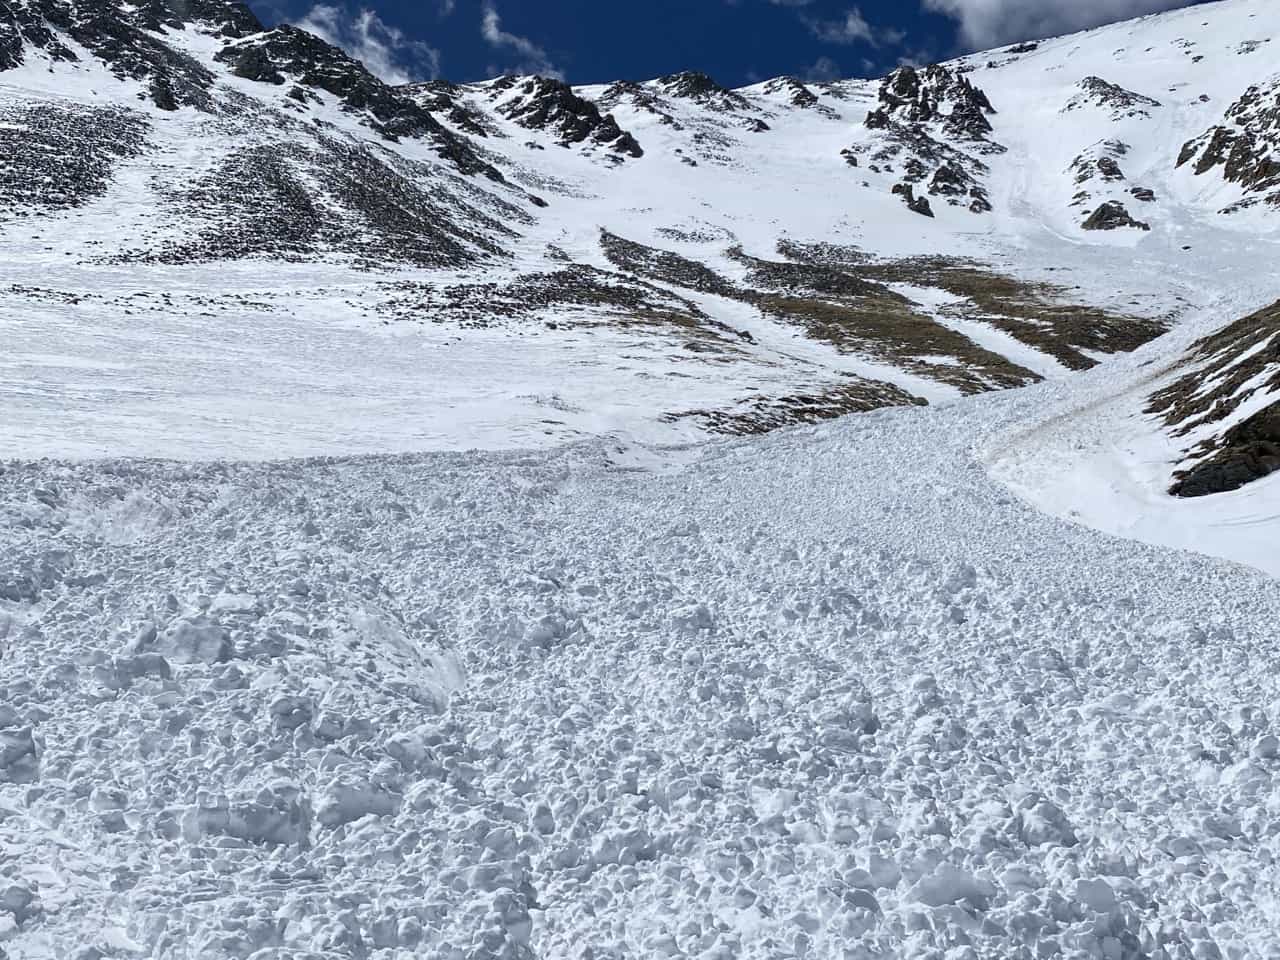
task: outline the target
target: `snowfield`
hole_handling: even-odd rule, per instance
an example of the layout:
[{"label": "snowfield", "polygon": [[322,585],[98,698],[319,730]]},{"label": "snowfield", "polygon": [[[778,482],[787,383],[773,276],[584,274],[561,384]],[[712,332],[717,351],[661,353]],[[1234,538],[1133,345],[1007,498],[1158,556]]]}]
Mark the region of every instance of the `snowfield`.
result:
[{"label": "snowfield", "polygon": [[[1146,410],[1201,338],[1280,299],[1277,205],[1205,160],[1229,105],[1272,74],[1280,8],[1269,0],[1230,0],[956,62],[924,78],[960,107],[908,127],[878,80],[721,90],[697,75],[566,92],[526,78],[416,90],[433,114],[391,148],[326,85],[274,86],[275,61],[215,57],[284,43],[372,98],[400,97],[304,39],[173,27],[158,37],[192,58],[168,83],[190,101],[162,110],[153,85],[117,79],[80,44],[76,63],[35,52],[0,76],[0,146],[53,117],[128,106],[147,130],[145,148],[99,166],[92,128],[67,162],[76,196],[45,197],[44,154],[0,161],[0,935],[0,959],[431,960],[1280,960],[1280,473],[1227,493],[1177,500],[1167,490],[1190,445]],[[840,390],[881,409],[740,438],[715,429],[740,413],[825,402]],[[355,156],[363,178],[429,218],[356,217],[368,197],[334,179]],[[1086,215],[1115,201],[1148,228],[1084,231]],[[940,193],[890,191],[928,153]],[[271,217],[288,200],[324,227],[300,239]],[[593,133],[563,149],[554,126],[520,126],[539,110]],[[1229,423],[1272,400],[1266,367]],[[980,262],[962,295],[951,272],[963,256]],[[259,208],[220,207],[286,185]],[[1195,137],[1202,159],[1175,166],[1181,144]],[[879,309],[926,333],[901,339]],[[939,138],[967,102],[967,128]],[[987,120],[971,81],[999,108]],[[1240,364],[1277,347],[1264,336]]]},{"label": "snowfield", "polygon": [[1275,782],[1280,773],[1275,580],[1233,564],[1102,535],[1033,510],[988,478],[975,449],[1037,407],[1033,391],[1014,391],[933,410],[889,411],[661,456],[598,442],[548,452],[189,465],[136,461],[12,464],[0,476],[10,575],[3,618],[5,949],[12,958],[79,954],[184,956],[957,957],[1270,957],[1277,941]]}]

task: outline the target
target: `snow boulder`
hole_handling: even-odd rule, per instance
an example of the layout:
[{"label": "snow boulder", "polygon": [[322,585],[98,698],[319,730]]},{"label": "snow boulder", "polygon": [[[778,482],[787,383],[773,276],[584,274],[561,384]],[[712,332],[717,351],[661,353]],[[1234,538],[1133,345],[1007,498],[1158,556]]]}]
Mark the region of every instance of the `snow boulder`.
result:
[{"label": "snow boulder", "polygon": [[934,907],[963,903],[979,910],[985,910],[997,891],[995,884],[979,877],[967,870],[943,862],[931,875],[920,879],[909,891],[909,899]]},{"label": "snow boulder", "polygon": [[156,639],[156,651],[172,662],[183,663],[210,663],[227,661],[232,658],[233,648],[229,633],[216,621],[203,615],[188,619],[180,620]]},{"label": "snow boulder", "polygon": [[0,730],[0,782],[29,782],[35,778],[38,764],[38,750],[32,727],[25,727]]},{"label": "snow boulder", "polygon": [[225,797],[212,798],[188,809],[182,820],[182,831],[188,842],[197,842],[205,835],[227,836],[255,843],[284,846],[306,844],[310,833],[311,809],[297,786],[280,781],[264,789],[251,799],[230,800]]},{"label": "snow boulder", "polygon": [[1017,815],[1018,836],[1029,846],[1036,847],[1045,844],[1068,847],[1075,845],[1079,841],[1072,825],[1061,808],[1046,799],[1032,797],[1024,801],[1024,805]]},{"label": "snow boulder", "polygon": [[330,828],[355,821],[367,815],[388,816],[396,813],[400,806],[400,798],[378,788],[372,784],[351,776],[340,776],[328,784],[322,792],[316,806],[316,819],[323,825]]}]

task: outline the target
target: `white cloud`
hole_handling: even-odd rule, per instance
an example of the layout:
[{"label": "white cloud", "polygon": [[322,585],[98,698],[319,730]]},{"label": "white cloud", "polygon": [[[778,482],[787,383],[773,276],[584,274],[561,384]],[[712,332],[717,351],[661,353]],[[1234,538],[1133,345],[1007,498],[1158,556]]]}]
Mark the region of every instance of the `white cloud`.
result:
[{"label": "white cloud", "polygon": [[831,57],[821,56],[804,72],[802,79],[812,82],[826,82],[841,79],[841,71],[839,66]]},{"label": "white cloud", "polygon": [[1043,38],[1095,27],[1103,24],[1191,5],[1196,0],[922,0],[926,8],[950,16],[959,22],[963,41],[973,49],[983,49],[1017,41]]},{"label": "white cloud", "polygon": [[373,10],[363,9],[353,17],[346,9],[331,4],[317,4],[296,24],[301,28],[346,51],[349,55],[362,62],[369,71],[388,83],[399,84],[424,79],[433,79],[439,76],[440,52],[422,42],[409,39],[400,29],[386,24]]},{"label": "white cloud", "polygon": [[516,62],[511,69],[519,73],[536,74],[557,79],[563,79],[563,73],[553,65],[543,49],[527,38],[510,33],[502,29],[500,15],[491,0],[487,0],[483,8],[481,27],[482,38],[493,48],[513,51],[516,56]]},{"label": "white cloud", "polygon": [[828,44],[847,45],[862,43],[875,47],[884,44],[895,44],[901,42],[904,37],[903,32],[890,28],[876,29],[866,20],[859,7],[855,6],[846,11],[843,17],[833,20],[821,20],[809,17],[804,18],[805,23],[818,39]]}]

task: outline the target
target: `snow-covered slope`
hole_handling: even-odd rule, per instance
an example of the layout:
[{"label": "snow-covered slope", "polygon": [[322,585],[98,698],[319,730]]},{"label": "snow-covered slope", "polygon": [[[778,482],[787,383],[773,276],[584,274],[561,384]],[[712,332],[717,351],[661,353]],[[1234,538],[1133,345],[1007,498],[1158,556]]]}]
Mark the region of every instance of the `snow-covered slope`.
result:
[{"label": "snow-covered slope", "polygon": [[[12,349],[5,354],[9,450],[202,456],[542,445],[605,432],[663,442],[760,429],[888,404],[945,403],[967,394],[1054,378],[1151,339],[1191,310],[1209,307],[1222,283],[1199,288],[1206,243],[1247,272],[1263,273],[1277,218],[1262,189],[1266,164],[1186,162],[1184,147],[1245,108],[1254,154],[1270,144],[1266,90],[1274,5],[1237,0],[873,80],[807,85],[787,77],[731,92],[700,73],[577,89],[537,77],[388,87],[338,50],[295,28],[265,30],[245,7],[230,2],[132,7],[22,0],[3,9],[0,136],[8,157],[0,177],[0,323]],[[77,330],[52,345],[47,330]],[[371,430],[371,403],[386,413]]]},{"label": "snow-covered slope", "polygon": [[246,8],[213,0],[131,4],[12,0],[0,6],[0,449],[0,577],[0,958],[336,958],[460,960],[571,958],[1273,960],[1280,937],[1278,898],[1280,476],[1275,461],[1279,212],[1272,199],[1275,3],[1232,0],[867,81],[806,85],[788,77],[733,91],[698,73],[576,89],[535,77],[388,87],[334,48],[291,28],[266,32]]}]

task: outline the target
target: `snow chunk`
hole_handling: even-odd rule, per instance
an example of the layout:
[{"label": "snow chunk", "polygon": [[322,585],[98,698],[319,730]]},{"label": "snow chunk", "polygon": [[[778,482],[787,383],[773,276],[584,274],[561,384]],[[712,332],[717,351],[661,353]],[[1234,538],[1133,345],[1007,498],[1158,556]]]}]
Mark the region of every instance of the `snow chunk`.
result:
[{"label": "snow chunk", "polygon": [[911,888],[909,895],[912,900],[935,907],[964,902],[979,910],[985,909],[997,890],[994,884],[966,870],[944,863],[939,866],[932,875],[921,879]]}]

